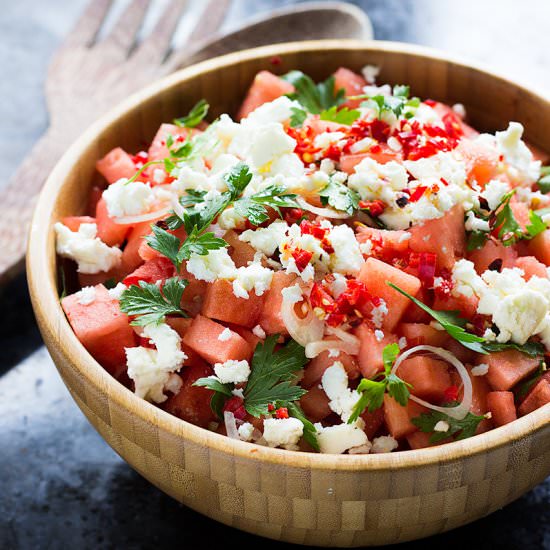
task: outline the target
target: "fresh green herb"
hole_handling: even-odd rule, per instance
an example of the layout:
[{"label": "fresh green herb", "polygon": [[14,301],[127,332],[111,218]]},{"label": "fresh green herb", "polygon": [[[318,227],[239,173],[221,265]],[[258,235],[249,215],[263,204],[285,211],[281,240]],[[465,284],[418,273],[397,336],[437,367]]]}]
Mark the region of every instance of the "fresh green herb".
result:
[{"label": "fresh green herb", "polygon": [[528,341],[522,345],[512,342],[501,343],[492,341],[487,341],[482,344],[484,349],[489,352],[495,352],[513,349],[521,352],[532,357],[544,356],[545,351],[544,345],[539,342]]},{"label": "fresh green herb", "polygon": [[67,295],[67,287],[65,270],[64,269],[62,265],[59,270],[59,275],[61,290],[60,297],[60,301],[64,299]]},{"label": "fresh green herb", "polygon": [[256,194],[241,198],[234,202],[235,211],[240,215],[247,218],[253,225],[259,225],[269,219],[267,207],[274,209],[281,218],[283,216],[279,208],[297,208],[296,195],[291,193],[287,193],[285,188],[279,185],[272,184]]},{"label": "fresh green herb", "polygon": [[279,335],[271,335],[263,343],[256,346],[251,365],[251,373],[244,391],[244,405],[247,412],[253,416],[258,417],[268,413],[268,405],[277,401],[289,403],[297,400],[308,391],[292,384],[296,373],[307,363],[304,348],[292,340],[282,348],[275,352],[275,346]]},{"label": "fresh green herb", "polygon": [[513,211],[510,205],[510,200],[515,191],[511,191],[504,196],[496,214],[495,222],[495,226],[499,228],[498,235],[504,246],[510,246],[514,244],[522,237],[523,233],[521,227],[515,218]]},{"label": "fresh green herb", "polygon": [[317,84],[308,76],[300,71],[294,70],[281,77],[294,86],[295,92],[287,95],[292,99],[296,100],[310,113],[315,114],[319,114],[323,111],[327,110],[334,106],[338,106],[345,101],[345,89],[335,90],[335,81],[334,76],[331,76],[324,81]]},{"label": "fresh green herb", "polygon": [[[438,411],[432,411],[429,413],[423,413],[418,417],[412,418],[411,422],[423,432],[428,433],[433,432],[430,438],[430,443],[436,443],[448,438],[452,438],[455,440],[460,440],[468,438],[474,435],[478,425],[487,417],[484,415],[476,415],[470,412],[462,420],[458,420]],[[449,425],[449,429],[445,432],[433,431],[439,421],[444,421]]]},{"label": "fresh green herb", "polygon": [[228,243],[224,240],[215,236],[213,232],[208,232],[200,234],[195,226],[191,232],[182,244],[177,257],[180,262],[184,260],[189,260],[191,254],[195,254],[201,256],[207,255],[212,250],[218,250],[227,247]]},{"label": "fresh green herb", "polygon": [[330,108],[321,112],[320,115],[320,120],[330,121],[346,125],[351,125],[354,121],[360,117],[360,110],[350,109],[346,107],[339,108],[335,105]]},{"label": "fresh green herb", "polygon": [[224,177],[224,179],[227,184],[230,194],[230,200],[236,200],[241,195],[252,179],[252,174],[248,166],[243,163],[237,163]]},{"label": "fresh green herb", "polygon": [[213,377],[206,377],[197,379],[192,385],[195,386],[205,387],[215,392],[211,397],[210,406],[217,418],[223,420],[223,408],[227,400],[233,396],[232,391],[234,387],[234,384],[222,384],[216,377],[212,376]]},{"label": "fresh green herb", "polygon": [[377,377],[382,377],[380,380],[362,379],[357,388],[357,390],[361,395],[352,412],[348,421],[350,424],[356,421],[367,407],[369,412],[373,412],[381,407],[383,403],[383,399],[386,392],[400,404],[404,407],[408,402],[410,394],[409,389],[410,385],[404,381],[395,374],[391,372],[394,364],[400,352],[399,345],[395,343],[386,346],[383,350],[382,355],[384,367],[384,372],[377,375]]},{"label": "fresh green herb", "polygon": [[166,280],[161,290],[156,284],[148,283],[140,280],[139,285],[132,285],[122,293],[120,301],[120,310],[129,315],[138,317],[132,321],[131,325],[139,325],[158,324],[164,321],[166,315],[177,314],[187,318],[187,314],[181,309],[181,301],[183,292],[188,284],[187,280],[174,277]]},{"label": "fresh green herb", "polygon": [[170,259],[175,266],[179,270],[182,261],[178,259],[178,255],[181,244],[179,238],[160,227],[154,224],[150,227],[152,228],[152,233],[144,238],[145,240],[150,247],[169,259]]},{"label": "fresh green herb", "polygon": [[288,402],[283,405],[287,407],[290,416],[294,417],[301,421],[304,427],[303,430],[303,437],[306,442],[314,449],[318,452],[320,450],[319,445],[317,438],[317,431],[315,427],[311,421],[306,417],[303,411],[296,402]]},{"label": "fresh green herb", "polygon": [[468,237],[467,248],[468,251],[473,251],[473,250],[482,248],[488,239],[489,233],[484,231],[475,230],[470,233]]},{"label": "fresh green herb", "polygon": [[359,196],[357,192],[342,184],[335,181],[331,178],[325,188],[323,188],[319,194],[322,204],[331,206],[337,210],[345,212],[351,216],[358,209],[359,201]]},{"label": "fresh green herb", "polygon": [[118,284],[116,279],[114,278],[110,278],[103,282],[104,287],[108,289],[112,289],[116,287],[117,285]]},{"label": "fresh green herb", "polygon": [[546,194],[550,192],[550,166],[546,166],[541,168],[541,176],[537,183],[539,189],[542,193]]},{"label": "fresh green herb", "polygon": [[203,121],[207,114],[209,109],[209,103],[204,99],[202,99],[197,102],[186,116],[179,118],[174,119],[173,123],[177,126],[180,127],[194,128]]},{"label": "fresh green herb", "polygon": [[531,223],[526,226],[526,230],[529,236],[528,238],[532,238],[543,232],[547,229],[546,223],[542,219],[536,212],[531,210],[529,213],[529,219]]},{"label": "fresh green herb", "polygon": [[465,331],[466,320],[459,316],[459,312],[455,310],[449,311],[437,311],[432,309],[403,290],[391,282],[387,282],[388,285],[408,298],[419,307],[427,313],[440,324],[449,335],[459,342],[465,347],[479,353],[486,354],[487,352],[482,345],[486,339],[470,333]]},{"label": "fresh green herb", "polygon": [[307,111],[296,107],[292,107],[291,110],[290,126],[294,128],[302,126],[307,118]]}]

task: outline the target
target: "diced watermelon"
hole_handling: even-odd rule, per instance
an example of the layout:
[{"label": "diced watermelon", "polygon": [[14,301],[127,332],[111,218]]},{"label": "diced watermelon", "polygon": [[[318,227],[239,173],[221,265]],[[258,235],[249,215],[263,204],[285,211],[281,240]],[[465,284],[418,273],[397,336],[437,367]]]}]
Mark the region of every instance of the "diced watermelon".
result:
[{"label": "diced watermelon", "polygon": [[108,281],[114,281],[118,282],[122,279],[124,275],[123,271],[121,267],[117,267],[112,269],[107,272],[101,272],[93,274],[81,273],[77,273],[78,277],[78,281],[81,288],[88,286],[95,286],[99,284],[102,284]]},{"label": "diced watermelon", "polygon": [[522,231],[525,232],[527,227],[530,223],[529,214],[529,208],[526,203],[519,201],[515,195],[513,195],[510,201],[510,207],[513,213],[515,219],[518,223]]},{"label": "diced watermelon", "polygon": [[178,317],[172,316],[174,317],[167,317],[165,322],[179,334],[182,339],[188,330],[192,322],[192,318]]},{"label": "diced watermelon", "polygon": [[252,354],[252,350],[249,344],[240,336],[236,333],[232,332],[230,338],[226,340],[219,340],[220,334],[224,331],[226,327],[199,314],[193,320],[183,339],[184,344],[188,346],[201,356],[205,360],[212,364],[217,363],[223,363],[228,360],[249,360]]},{"label": "diced watermelon", "polygon": [[213,374],[212,368],[208,365],[204,363],[197,364],[183,367],[180,373],[182,381],[182,386],[179,392],[175,395],[169,397],[163,406],[166,411],[190,423],[203,427],[207,427],[209,423],[216,419],[210,407],[210,400],[214,392],[206,388],[192,385],[197,379],[207,377]]},{"label": "diced watermelon", "polygon": [[475,139],[480,133],[462,120],[460,118],[449,105],[444,104],[436,101],[432,108],[437,112],[441,118],[447,115],[451,115],[455,121],[457,121],[459,124],[465,137],[469,139]]},{"label": "diced watermelon", "polygon": [[430,443],[430,439],[433,433],[428,433],[417,431],[406,436],[407,442],[412,450],[430,447],[440,445],[446,443],[453,441],[451,438],[447,438],[436,443]]},{"label": "diced watermelon", "polygon": [[163,280],[175,276],[175,267],[169,259],[163,256],[147,261],[124,279],[123,282],[126,286],[138,285],[141,280],[147,283],[154,283],[159,280]]},{"label": "diced watermelon", "polygon": [[224,279],[218,279],[207,286],[202,309],[202,315],[216,320],[243,326],[250,328],[254,327],[257,323],[263,307],[263,296],[257,296],[253,291],[249,292],[249,299],[238,298],[233,292],[233,287],[231,283]]},{"label": "diced watermelon", "polygon": [[414,356],[404,361],[400,364],[397,375],[412,386],[411,393],[430,402],[442,402],[445,390],[451,385],[451,378],[448,372],[448,367],[446,362],[424,356]]},{"label": "diced watermelon", "polygon": [[480,248],[472,251],[468,253],[468,259],[474,263],[476,271],[481,274],[488,269],[491,264],[495,265],[494,262],[498,260],[502,261],[501,268],[510,268],[514,267],[517,257],[517,253],[513,247],[506,247],[499,241],[489,240]]},{"label": "diced watermelon", "polygon": [[515,350],[507,350],[491,353],[483,358],[483,362],[489,365],[489,370],[486,377],[493,390],[498,391],[508,391],[521,380],[536,370],[540,362],[540,358],[532,357]]},{"label": "diced watermelon", "polygon": [[98,230],[97,235],[101,240],[110,246],[121,245],[124,241],[132,226],[117,224],[109,215],[105,199],[101,198],[98,202],[96,208],[96,221]]},{"label": "diced watermelon", "polygon": [[356,328],[354,333],[359,339],[360,343],[360,347],[357,359],[360,371],[364,378],[373,378],[375,374],[383,370],[382,352],[385,346],[397,342],[397,337],[390,333],[384,333],[383,338],[379,341],[376,337],[373,329],[364,322]]},{"label": "diced watermelon", "polygon": [[431,326],[426,324],[416,323],[403,323],[399,325],[397,332],[399,335],[404,336],[407,342],[407,347],[410,348],[419,345],[429,345],[437,347],[443,347],[447,340],[448,336],[446,332],[438,330]]},{"label": "diced watermelon", "polygon": [[476,314],[479,301],[478,297],[474,295],[470,296],[465,296],[463,295],[459,298],[453,295],[443,296],[436,294],[432,308],[437,311],[444,310],[458,310],[463,318],[471,319]]},{"label": "diced watermelon", "polygon": [[393,150],[384,143],[379,143],[375,151],[369,151],[361,153],[342,154],[339,161],[339,166],[340,170],[352,175],[355,171],[355,167],[365,158],[371,158],[380,164],[385,164],[391,161],[402,161],[403,159],[402,154]]},{"label": "diced watermelon", "polygon": [[127,274],[133,271],[145,261],[142,258],[139,254],[139,249],[144,237],[145,236],[151,233],[151,222],[143,222],[133,227],[128,236],[126,245],[124,248],[122,256],[122,261],[123,271]]},{"label": "diced watermelon", "polygon": [[342,352],[336,357],[330,357],[328,351],[324,351],[316,357],[311,360],[304,370],[304,375],[301,381],[302,388],[310,388],[320,383],[322,377],[325,370],[331,366],[336,362],[342,363],[350,380],[353,380],[359,377],[359,369],[356,361],[354,357]]},{"label": "diced watermelon", "polygon": [[[367,84],[366,80],[360,75],[344,67],[340,67],[334,74],[335,84],[335,89],[336,93],[340,89],[344,89],[346,96],[355,96],[363,94],[363,89]],[[354,99],[356,100],[347,100],[343,105],[349,108],[357,108],[363,100]]]},{"label": "diced watermelon", "polygon": [[397,253],[407,251],[409,247],[408,243],[409,233],[403,230],[383,230],[362,225],[357,228],[356,238],[359,243],[364,243],[368,240],[372,241],[374,245],[378,244],[382,249]]},{"label": "diced watermelon", "polygon": [[110,296],[106,288],[102,284],[95,287],[95,300],[87,305],[80,304],[78,294],[72,294],[62,299],[62,307],[77,337],[94,358],[114,376],[118,377],[126,372],[126,362],[125,347],[135,347],[137,340],[136,334],[129,323],[128,316],[121,312],[118,300]]},{"label": "diced watermelon", "polygon": [[248,116],[253,111],[266,102],[270,102],[283,95],[294,92],[294,86],[270,72],[265,70],[259,72],[255,77],[253,82],[247,93],[246,97],[239,110],[236,119],[239,120]]},{"label": "diced watermelon", "polygon": [[388,313],[384,316],[382,324],[383,329],[390,331],[396,326],[407,308],[409,307],[410,301],[407,297],[387,285],[388,281],[393,283],[397,286],[411,295],[416,296],[421,287],[421,283],[419,279],[377,259],[371,257],[367,259],[359,274],[358,279],[365,283],[369,292],[374,296],[378,297],[384,300],[388,309]]},{"label": "diced watermelon", "polygon": [[274,273],[270,289],[264,295],[263,308],[258,322],[267,335],[280,334],[284,336],[289,335],[281,315],[282,295],[283,289],[292,285],[296,279],[296,275],[286,273],[281,271]]},{"label": "diced watermelon", "polygon": [[241,336],[250,346],[252,350],[255,350],[257,345],[263,343],[263,340],[257,336],[249,329],[238,325],[230,325],[229,328]]},{"label": "diced watermelon", "polygon": [[384,412],[384,406],[383,406],[371,412],[367,409],[360,415],[365,424],[364,430],[369,440],[371,440],[377,433],[380,429],[384,422],[385,417]]},{"label": "diced watermelon", "polygon": [[414,226],[410,229],[411,237],[409,241],[409,248],[415,252],[431,252],[437,254],[437,264],[440,269],[452,269],[456,259],[465,256],[466,240],[464,222],[464,211],[462,205],[456,205],[448,211],[443,217],[425,221],[423,224]]},{"label": "diced watermelon", "polygon": [[300,405],[308,419],[312,422],[318,422],[329,416],[332,412],[329,406],[329,399],[323,390],[317,386],[314,386],[309,389],[308,393],[301,397],[300,401]]},{"label": "diced watermelon", "polygon": [[529,252],[535,256],[536,258],[547,266],[550,266],[550,229],[546,229],[546,230],[533,238],[529,241],[528,246]]},{"label": "diced watermelon", "polygon": [[519,412],[522,416],[530,413],[550,402],[550,379],[544,376],[537,383],[528,394],[519,407]]},{"label": "diced watermelon", "polygon": [[228,252],[236,266],[237,267],[247,266],[249,262],[254,261],[255,249],[249,244],[238,239],[238,235],[235,231],[230,230],[225,233],[223,238],[229,245]]},{"label": "diced watermelon", "polygon": [[[474,414],[479,415],[485,415],[488,411],[487,396],[491,391],[491,387],[488,382],[487,376],[473,376],[469,370],[470,379],[472,383],[472,405],[469,410]],[[493,423],[492,419],[485,419],[477,426],[476,435],[487,431],[493,428]],[[463,394],[461,390],[459,393],[459,399],[462,399]]]},{"label": "diced watermelon", "polygon": [[174,140],[181,137],[184,140],[193,136],[200,132],[199,130],[182,127],[179,127],[173,124],[163,123],[159,128],[148,150],[148,160],[151,161],[162,160],[170,155],[166,142],[169,136],[172,136]]},{"label": "diced watermelon", "polygon": [[[404,323],[418,323],[425,324],[431,322],[432,320],[431,316],[411,301],[400,320]],[[427,305],[432,305],[433,293],[429,288],[422,286],[418,292],[416,298]],[[406,272],[414,276],[419,272],[416,270],[408,269]]]},{"label": "diced watermelon", "polygon": [[97,220],[93,217],[87,216],[69,216],[62,219],[61,222],[63,224],[71,230],[71,231],[76,232],[79,230],[81,224],[95,224]]},{"label": "diced watermelon", "polygon": [[183,309],[191,315],[193,316],[199,313],[202,309],[208,283],[205,281],[197,279],[194,275],[187,271],[185,265],[182,265],[180,269],[180,276],[184,279],[188,281],[188,284],[183,292],[181,304]]},{"label": "diced watermelon", "polygon": [[86,212],[92,215],[95,215],[97,204],[98,201],[102,198],[102,194],[104,190],[104,188],[97,186],[93,186],[90,192],[87,209]]},{"label": "diced watermelon", "polygon": [[523,270],[525,279],[528,280],[535,276],[541,278],[548,278],[548,274],[547,267],[533,256],[523,256],[516,259],[515,266]]},{"label": "diced watermelon", "polygon": [[475,180],[482,187],[496,176],[499,162],[499,154],[496,148],[487,146],[469,139],[462,139],[457,147],[457,151],[461,154],[465,161],[466,167],[467,177],[469,181]]},{"label": "diced watermelon", "polygon": [[411,418],[415,418],[428,410],[410,399],[406,406],[401,405],[386,393],[384,396],[384,412],[385,422],[390,433],[395,439],[399,439],[408,435],[419,429],[411,422]]},{"label": "diced watermelon", "polygon": [[511,422],[517,418],[516,408],[514,402],[514,396],[513,392],[505,391],[494,391],[487,394],[487,405],[488,409],[491,413],[493,422],[497,427]]},{"label": "diced watermelon", "polygon": [[137,172],[137,168],[129,154],[125,152],[122,148],[116,147],[108,153],[103,158],[96,162],[96,169],[102,174],[109,184],[113,183],[122,178],[130,178]]}]

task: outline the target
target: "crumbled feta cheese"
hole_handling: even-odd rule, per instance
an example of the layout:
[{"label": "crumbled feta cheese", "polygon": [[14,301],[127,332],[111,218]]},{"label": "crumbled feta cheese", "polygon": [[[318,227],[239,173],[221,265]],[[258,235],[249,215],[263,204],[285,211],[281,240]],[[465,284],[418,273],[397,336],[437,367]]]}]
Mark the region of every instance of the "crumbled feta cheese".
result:
[{"label": "crumbled feta cheese", "polygon": [[77,232],[74,232],[64,225],[58,222],[54,226],[57,237],[56,247],[57,253],[61,256],[69,258],[77,262],[78,266],[78,273],[94,274],[102,272],[106,272],[120,265],[122,254],[120,249],[116,247],[110,247],[97,237],[97,225],[94,223],[82,223]]},{"label": "crumbled feta cheese", "polygon": [[237,269],[226,248],[212,250],[206,255],[191,254],[186,266],[188,271],[198,279],[209,282],[213,282],[218,279],[232,279],[236,277]]},{"label": "crumbled feta cheese", "polygon": [[228,207],[219,215],[218,219],[218,223],[221,229],[228,230],[239,228],[243,228],[247,221],[246,217],[242,216],[232,207]]},{"label": "crumbled feta cheese", "polygon": [[122,283],[118,283],[114,288],[108,289],[108,293],[111,298],[118,300],[120,300],[123,292],[128,288]]},{"label": "crumbled feta cheese", "polygon": [[454,112],[460,119],[464,120],[466,117],[466,110],[463,104],[459,103],[457,103],[452,106],[453,113]]},{"label": "crumbled feta cheese", "polygon": [[251,140],[247,145],[248,150],[247,159],[251,162],[252,166],[260,170],[279,157],[285,154],[293,153],[296,146],[296,141],[287,134],[281,124],[277,123],[270,123],[265,125],[256,127]]},{"label": "crumbled feta cheese", "polygon": [[524,128],[519,122],[510,122],[507,130],[495,134],[496,143],[506,162],[508,163],[519,172],[519,178],[528,178],[531,183],[539,179],[540,173],[541,162],[534,160],[531,152],[527,146],[522,140]]},{"label": "crumbled feta cheese", "polygon": [[249,243],[252,247],[268,256],[272,256],[283,240],[289,228],[288,223],[280,221],[276,221],[265,228],[259,228],[255,230],[246,230],[239,236],[239,240]]},{"label": "crumbled feta cheese", "polygon": [[95,301],[96,295],[96,291],[95,287],[89,286],[85,286],[80,291],[76,293],[78,303],[82,305],[89,305]]},{"label": "crumbled feta cheese", "polygon": [[357,454],[369,454],[373,445],[369,442],[366,443],[357,447],[353,447],[348,450],[348,454],[352,455]]},{"label": "crumbled feta cheese", "polygon": [[429,125],[434,126],[443,127],[443,122],[437,111],[425,103],[421,103],[415,111],[413,119],[419,122],[423,125]]},{"label": "crumbled feta cheese", "polygon": [[458,297],[462,295],[467,297],[471,297],[475,294],[479,296],[485,286],[483,281],[476,271],[473,262],[463,259],[457,261],[453,267],[452,280],[454,284],[452,292],[453,295]]},{"label": "crumbled feta cheese", "polygon": [[329,399],[329,407],[336,413],[341,416],[342,420],[346,422],[351,415],[354,407],[359,399],[359,393],[355,390],[348,389],[348,377],[346,371],[341,362],[337,361],[324,371],[321,381],[322,388]]},{"label": "crumbled feta cheese", "polygon": [[108,186],[105,190],[102,195],[105,201],[109,215],[114,218],[137,215],[147,211],[154,200],[154,193],[149,184],[138,181],[128,183],[127,178],[123,178]]},{"label": "crumbled feta cheese", "polygon": [[471,374],[474,376],[483,376],[487,374],[489,370],[489,365],[484,363],[474,366],[471,370]]},{"label": "crumbled feta cheese", "polygon": [[406,337],[402,336],[404,337],[399,338],[398,343],[398,345],[401,350],[405,349],[408,345],[408,343]]},{"label": "crumbled feta cheese", "polygon": [[317,433],[317,439],[320,448],[320,452],[326,454],[341,454],[352,448],[356,448],[368,444],[368,439],[364,431],[357,424],[350,424],[344,423],[328,427],[323,427],[319,422],[315,426]]},{"label": "crumbled feta cheese", "polygon": [[217,339],[222,342],[227,341],[232,338],[232,331],[228,328],[226,327],[219,335]]},{"label": "crumbled feta cheese", "polygon": [[233,395],[242,399],[244,399],[244,389],[240,388],[235,388],[231,391],[232,395]]},{"label": "crumbled feta cheese", "polygon": [[322,159],[320,165],[319,169],[324,172],[328,175],[330,175],[335,172],[335,164],[332,160],[325,158],[326,159]]},{"label": "crumbled feta cheese", "polygon": [[158,184],[162,184],[165,181],[166,175],[165,171],[161,169],[157,168],[156,167],[153,171],[153,181]]},{"label": "crumbled feta cheese", "polygon": [[264,330],[260,325],[256,325],[252,330],[252,333],[257,337],[261,339],[265,339],[266,338],[266,334]]},{"label": "crumbled feta cheese", "polygon": [[291,416],[290,418],[268,418],[264,420],[264,429],[263,436],[269,447],[281,447],[292,450],[297,448],[298,443],[303,434],[303,425],[301,421]]},{"label": "crumbled feta cheese", "polygon": [[398,447],[398,443],[396,439],[390,436],[381,436],[373,439],[372,444],[371,453],[386,453],[390,452],[394,450]]},{"label": "crumbled feta cheese", "polygon": [[361,71],[364,78],[368,84],[374,84],[380,72],[380,67],[373,65],[365,65]]},{"label": "crumbled feta cheese", "polygon": [[328,357],[330,358],[334,358],[339,357],[340,353],[340,350],[336,349],[329,349],[328,352]]},{"label": "crumbled feta cheese", "polygon": [[378,329],[377,328],[374,332],[375,337],[378,342],[381,342],[384,338],[384,332]]},{"label": "crumbled feta cheese", "polygon": [[499,180],[490,180],[486,185],[484,190],[481,195],[487,202],[490,210],[495,210],[499,205],[501,203],[504,196],[510,189],[509,183]]},{"label": "crumbled feta cheese", "polygon": [[264,103],[249,114],[245,120],[244,124],[258,126],[273,123],[283,123],[291,118],[293,108],[301,108],[299,103],[285,96],[281,96],[270,102]]},{"label": "crumbled feta cheese", "polygon": [[381,328],[384,318],[388,314],[388,309],[385,301],[381,298],[380,304],[372,309],[371,313],[373,325],[377,328]]},{"label": "crumbled feta cheese", "polygon": [[251,371],[248,361],[244,360],[228,360],[223,363],[214,363],[214,372],[222,384],[229,383],[242,383],[247,381]]},{"label": "crumbled feta cheese", "polygon": [[247,441],[247,442],[252,440],[253,433],[254,431],[254,427],[251,423],[247,422],[245,422],[239,426],[237,431],[238,431],[239,438],[243,441]]},{"label": "crumbled feta cheese", "polygon": [[450,427],[448,423],[448,422],[441,420],[435,424],[434,429],[435,432],[440,432],[444,433],[449,431]]},{"label": "crumbled feta cheese", "polygon": [[135,392],[137,396],[158,403],[165,402],[164,389],[170,378],[170,374],[179,370],[183,362],[187,357],[185,353],[181,351],[180,345],[181,339],[177,332],[164,323],[159,325],[146,325],[143,329],[143,336],[150,339],[157,349],[141,347],[125,348],[128,370],[128,376],[135,382]]},{"label": "crumbled feta cheese", "polygon": [[[305,282],[314,276],[314,271],[308,271],[304,270],[301,272],[297,268],[292,253],[293,250],[298,249],[311,252],[312,256],[310,261],[310,265],[321,272],[325,273],[329,271],[330,256],[321,245],[321,241],[310,234],[302,234],[301,229],[298,225],[294,224],[288,230],[288,235],[284,237],[279,247],[281,264],[286,268],[288,273],[296,273],[300,275]],[[332,227],[330,222],[328,226]]]},{"label": "crumbled feta cheese", "polygon": [[333,144],[335,144],[346,137],[346,134],[338,131],[332,132],[327,131],[319,134],[314,138],[314,148],[324,149],[329,147]]},{"label": "crumbled feta cheese", "polygon": [[233,282],[233,291],[234,295],[240,298],[248,299],[250,291],[254,290],[255,296],[262,296],[270,287],[274,272],[270,269],[262,266],[260,262],[251,262],[248,266],[244,266],[237,269],[236,276]]},{"label": "crumbled feta cheese", "polygon": [[466,215],[467,218],[465,222],[465,229],[468,231],[477,231],[490,232],[490,226],[488,221],[476,217],[474,211],[468,211]]},{"label": "crumbled feta cheese", "polygon": [[330,260],[330,266],[333,272],[337,272],[343,274],[357,275],[365,261],[362,255],[358,242],[352,229],[346,225],[340,225],[332,228],[328,237],[334,251]]}]

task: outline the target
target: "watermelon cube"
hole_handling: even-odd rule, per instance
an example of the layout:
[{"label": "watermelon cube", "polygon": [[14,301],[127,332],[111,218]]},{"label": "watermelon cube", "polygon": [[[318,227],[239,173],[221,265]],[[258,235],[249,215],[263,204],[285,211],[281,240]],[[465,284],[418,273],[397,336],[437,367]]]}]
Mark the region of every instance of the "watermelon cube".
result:
[{"label": "watermelon cube", "polygon": [[96,169],[102,174],[109,184],[114,183],[122,178],[130,178],[137,172],[137,168],[133,161],[131,156],[120,147],[116,147],[108,153],[103,158],[96,162]]},{"label": "watermelon cube", "polygon": [[487,406],[492,416],[493,423],[498,427],[506,424],[515,420],[517,416],[513,392],[505,391],[495,391],[487,393]]},{"label": "watermelon cube", "polygon": [[314,386],[304,395],[300,398],[300,405],[308,419],[312,422],[319,422],[331,414],[332,412],[329,406],[329,399],[323,390],[317,386]]},{"label": "watermelon cube", "polygon": [[519,407],[519,412],[522,416],[532,412],[550,402],[550,380],[545,376],[543,376],[532,389]]},{"label": "watermelon cube", "polygon": [[442,402],[445,390],[451,385],[451,378],[448,371],[448,366],[445,362],[425,356],[415,356],[403,361],[400,365],[398,371],[398,376],[408,383],[412,385],[411,392],[418,397],[431,402]]},{"label": "watermelon cube", "polygon": [[540,362],[540,358],[532,357],[515,350],[507,350],[505,351],[495,352],[483,357],[483,361],[490,366],[486,377],[493,390],[498,391],[508,391],[521,380],[536,370]]},{"label": "watermelon cube", "polygon": [[384,333],[384,336],[379,340],[376,336],[374,330],[364,322],[355,329],[355,336],[359,337],[360,345],[359,352],[357,358],[359,368],[363,377],[371,379],[379,372],[383,370],[382,352],[385,346],[397,342],[397,337],[390,333]]},{"label": "watermelon cube", "polygon": [[286,273],[281,271],[274,273],[270,288],[264,295],[263,307],[258,322],[267,335],[280,334],[284,336],[289,335],[281,315],[282,297],[282,290],[294,284],[296,279],[296,275]]}]

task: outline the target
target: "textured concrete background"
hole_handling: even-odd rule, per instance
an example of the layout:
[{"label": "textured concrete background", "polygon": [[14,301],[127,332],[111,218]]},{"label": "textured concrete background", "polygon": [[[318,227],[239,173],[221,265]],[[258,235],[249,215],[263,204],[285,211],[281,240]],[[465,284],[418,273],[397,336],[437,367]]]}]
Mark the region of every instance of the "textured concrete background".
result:
[{"label": "textured concrete background", "polygon": [[[230,530],[180,506],[137,475],[104,443],[83,417],[59,379],[37,332],[23,276],[0,292],[0,345],[3,352],[0,361],[0,548],[144,548],[195,545],[197,539],[209,547],[232,544],[270,548],[285,546]],[[367,0],[358,2],[370,15],[378,39],[408,41],[441,48],[470,58],[537,87],[550,90],[550,51],[547,40],[550,6],[549,0],[396,0]],[[2,0],[0,20],[0,66],[4,70],[0,86],[0,158],[3,168],[0,178],[0,186],[4,184],[32,145],[48,125],[42,90],[48,60],[87,0]],[[550,479],[533,491],[494,515],[464,528],[432,539],[428,542],[440,548],[513,549],[550,549]],[[288,3],[263,0],[235,0],[226,27],[250,14]],[[427,541],[405,545],[411,548],[425,548]],[[181,38],[188,27],[184,21],[179,33]],[[166,3],[156,0],[157,9]]]}]

